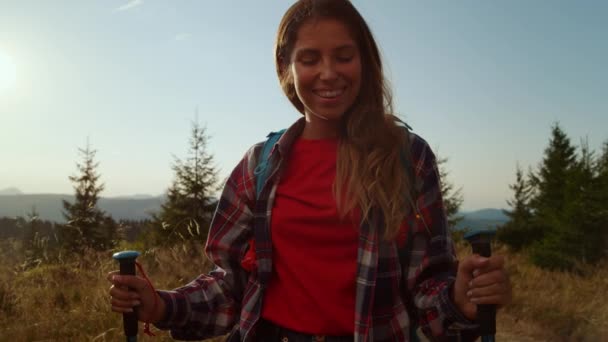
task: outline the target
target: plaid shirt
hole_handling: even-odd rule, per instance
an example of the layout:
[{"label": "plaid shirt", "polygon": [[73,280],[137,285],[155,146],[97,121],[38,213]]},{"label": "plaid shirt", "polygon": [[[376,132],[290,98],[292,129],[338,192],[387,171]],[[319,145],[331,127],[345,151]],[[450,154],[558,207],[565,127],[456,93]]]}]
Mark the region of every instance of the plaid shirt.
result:
[{"label": "plaid shirt", "polygon": [[[300,119],[285,132],[270,154],[272,168],[258,199],[256,195],[254,170],[257,166],[262,144],[257,144],[250,149],[232,172],[224,188],[208,236],[206,252],[216,269],[173,291],[157,291],[166,304],[167,312],[164,319],[155,325],[161,329],[170,329],[175,339],[190,340],[204,339],[232,332],[228,341],[255,341],[255,328],[260,316],[264,293],[272,275],[272,247],[269,223],[277,187],[290,147],[300,134],[304,126],[304,120]],[[469,340],[474,338],[476,326],[462,315],[451,300],[449,294],[454,281],[457,262],[453,246],[449,236],[445,212],[442,201],[435,157],[427,143],[417,135],[412,134],[411,154],[415,169],[418,215],[412,213],[403,226],[411,231],[409,266],[400,267],[397,244],[383,240],[378,228],[382,219],[377,218],[361,224],[358,246],[358,266],[356,282],[356,301],[354,321],[354,338],[355,342],[372,341],[408,341],[411,323],[411,319],[402,300],[401,291],[407,291],[406,296],[411,296],[417,308],[418,324],[431,340]],[[241,263],[251,238],[255,238],[256,267],[251,273],[243,269]],[[407,287],[401,287],[402,272],[407,272]]]}]

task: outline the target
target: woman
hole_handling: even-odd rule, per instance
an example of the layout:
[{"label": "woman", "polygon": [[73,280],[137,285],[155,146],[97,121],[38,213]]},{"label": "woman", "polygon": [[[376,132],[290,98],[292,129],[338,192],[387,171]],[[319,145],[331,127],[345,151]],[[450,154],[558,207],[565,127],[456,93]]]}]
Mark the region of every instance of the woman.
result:
[{"label": "woman", "polygon": [[[418,324],[430,339],[471,339],[475,337],[476,304],[507,304],[511,298],[511,289],[501,257],[484,258],[472,256],[457,262],[447,227],[435,157],[425,141],[401,126],[392,114],[390,93],[384,82],[379,51],[367,24],[348,0],[300,0],[288,10],[280,23],[275,48],[276,68],[282,88],[290,101],[303,116],[287,129],[268,156],[261,156],[262,143],[253,146],[233,171],[224,188],[208,237],[206,253],[218,268],[181,288],[171,291],[154,291],[141,277],[110,274],[113,311],[126,312],[138,305],[139,320],[170,330],[176,339],[201,339],[232,332],[228,341],[310,341],[314,339],[329,341],[407,341]],[[268,179],[256,195],[256,167],[268,161]],[[399,256],[399,251],[406,251],[404,259]],[[253,267],[245,261],[255,259]],[[122,290],[127,285],[135,291]]]}]

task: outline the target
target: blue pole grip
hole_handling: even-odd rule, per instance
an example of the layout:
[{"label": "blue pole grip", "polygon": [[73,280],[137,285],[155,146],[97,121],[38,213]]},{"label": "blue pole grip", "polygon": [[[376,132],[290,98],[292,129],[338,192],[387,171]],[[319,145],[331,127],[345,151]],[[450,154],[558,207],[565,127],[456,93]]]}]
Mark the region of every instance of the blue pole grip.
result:
[{"label": "blue pole grip", "polygon": [[[120,275],[136,275],[135,262],[136,258],[141,254],[136,251],[124,251],[113,254],[113,258],[119,262],[120,270]],[[125,336],[127,337],[127,341],[136,341],[138,332],[138,321],[136,312],[137,308],[135,307],[133,312],[127,313],[123,313],[123,324]]]}]

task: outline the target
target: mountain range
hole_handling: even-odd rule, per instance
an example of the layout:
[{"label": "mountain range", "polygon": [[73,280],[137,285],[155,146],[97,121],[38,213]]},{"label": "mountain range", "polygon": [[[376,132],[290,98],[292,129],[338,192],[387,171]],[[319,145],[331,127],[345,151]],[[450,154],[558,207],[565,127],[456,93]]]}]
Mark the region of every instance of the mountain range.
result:
[{"label": "mountain range", "polygon": [[[40,219],[58,222],[64,222],[62,200],[74,203],[74,196],[61,194],[15,194],[13,195],[0,195],[0,217],[7,217],[26,216],[35,208]],[[135,195],[137,196],[105,197],[100,198],[98,204],[99,208],[111,215],[114,219],[139,220],[150,218],[151,213],[158,211],[164,200],[163,196],[159,196]]]},{"label": "mountain range", "polygon": [[[6,217],[27,216],[35,207],[40,219],[58,222],[64,222],[62,201],[65,200],[73,203],[74,195],[56,194],[24,194],[15,188],[0,190],[0,217]],[[149,219],[151,214],[160,210],[160,206],[165,200],[164,196],[136,195],[132,196],[110,197],[101,197],[98,206],[117,220],[136,220]],[[507,222],[508,218],[501,209],[488,208],[474,211],[460,212],[464,219],[456,226],[456,230],[467,228],[473,229],[494,228]]]},{"label": "mountain range", "polygon": [[455,229],[459,230],[464,229],[478,230],[479,229],[495,229],[507,222],[509,218],[502,209],[486,208],[484,209],[460,213],[458,214],[464,218],[456,225]]},{"label": "mountain range", "polygon": [[9,188],[0,189],[0,195],[19,195],[24,194],[17,188],[13,187],[9,187]]}]

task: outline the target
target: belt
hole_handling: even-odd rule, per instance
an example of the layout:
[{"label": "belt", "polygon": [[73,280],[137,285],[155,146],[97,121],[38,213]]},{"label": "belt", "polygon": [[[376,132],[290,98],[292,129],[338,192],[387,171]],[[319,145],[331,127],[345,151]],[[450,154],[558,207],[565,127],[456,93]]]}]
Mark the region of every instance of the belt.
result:
[{"label": "belt", "polygon": [[265,342],[353,342],[354,338],[353,335],[344,336],[322,335],[305,334],[276,325],[266,320],[261,320],[256,330],[256,341]]}]

